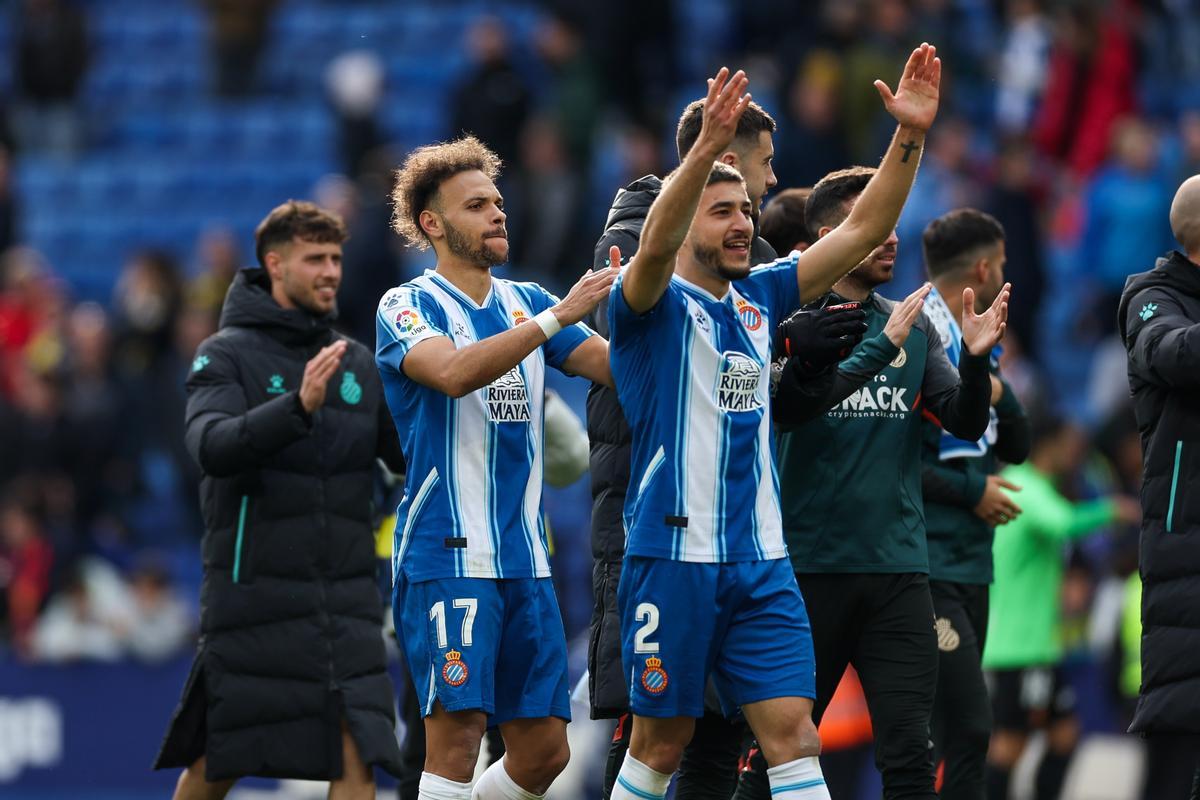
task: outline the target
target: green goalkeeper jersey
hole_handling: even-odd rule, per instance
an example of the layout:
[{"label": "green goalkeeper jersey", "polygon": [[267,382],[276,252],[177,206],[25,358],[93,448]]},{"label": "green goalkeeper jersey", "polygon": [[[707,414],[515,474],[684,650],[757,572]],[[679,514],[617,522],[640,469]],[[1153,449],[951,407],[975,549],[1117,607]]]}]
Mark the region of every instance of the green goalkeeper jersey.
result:
[{"label": "green goalkeeper jersey", "polygon": [[1110,498],[1073,503],[1061,495],[1050,477],[1028,463],[1006,468],[1002,473],[1005,479],[1022,487],[1019,497],[1022,512],[1017,519],[996,528],[993,551],[994,579],[990,594],[988,630],[983,662],[985,669],[1012,669],[1056,664],[1062,656],[1060,633],[1060,596],[1064,567],[1064,545],[1114,521],[1115,505]]}]

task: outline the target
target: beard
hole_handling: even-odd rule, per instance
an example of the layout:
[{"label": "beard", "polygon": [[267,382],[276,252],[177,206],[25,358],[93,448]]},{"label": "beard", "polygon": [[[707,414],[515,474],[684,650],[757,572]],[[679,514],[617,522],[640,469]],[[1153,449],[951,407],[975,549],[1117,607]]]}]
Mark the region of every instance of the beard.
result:
[{"label": "beard", "polygon": [[[447,221],[443,220],[446,230],[447,246],[451,253],[457,257],[483,268],[491,268],[507,262],[507,254],[500,255],[492,250],[485,241],[474,242],[465,234]],[[483,239],[495,235],[502,235],[507,243],[507,235],[503,228],[490,230],[484,234]]]},{"label": "beard", "polygon": [[975,307],[974,311],[978,314],[983,314],[993,304],[1003,288],[1003,278],[999,283],[993,286],[987,285],[976,291]]},{"label": "beard", "polygon": [[331,304],[326,308],[318,298],[317,292],[320,287],[309,287],[299,286],[291,283],[284,278],[284,292],[294,305],[317,317],[329,316],[335,319],[338,311],[337,299],[336,295],[337,285],[333,286],[335,294]]},{"label": "beard", "polygon": [[696,262],[714,272],[723,279],[731,282],[746,278],[750,272],[750,266],[748,262],[744,265],[737,264],[731,265],[725,261],[722,248],[703,245],[697,243],[692,245],[692,254]]},{"label": "beard", "polygon": [[[867,288],[871,289],[888,282],[893,278],[895,259],[897,251],[895,247],[882,246],[875,250],[856,266],[849,274],[856,282]],[[893,259],[890,263],[880,261],[884,256]]]}]

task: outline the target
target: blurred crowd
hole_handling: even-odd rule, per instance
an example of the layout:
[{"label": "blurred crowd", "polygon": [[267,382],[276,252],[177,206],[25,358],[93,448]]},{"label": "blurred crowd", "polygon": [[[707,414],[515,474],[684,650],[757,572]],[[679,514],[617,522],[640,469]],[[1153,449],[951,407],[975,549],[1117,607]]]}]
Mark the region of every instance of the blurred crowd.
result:
[{"label": "blurred crowd", "polygon": [[[810,185],[829,170],[877,159],[891,128],[871,82],[878,77],[892,82],[907,50],[924,39],[937,44],[946,67],[943,106],[901,225],[895,297],[924,279],[918,237],[930,218],[968,204],[995,214],[1007,230],[1008,272],[1014,291],[1004,370],[1028,406],[1068,414],[1088,447],[1061,487],[1071,498],[1138,492],[1141,455],[1127,400],[1123,350],[1113,340],[1117,299],[1127,274],[1143,270],[1173,245],[1167,222],[1169,200],[1181,179],[1200,170],[1200,6],[1185,0],[873,0],[685,2],[618,0],[605,4],[545,3],[540,25],[520,42],[500,14],[481,17],[463,33],[469,62],[448,98],[445,137],[471,130],[501,155],[515,272],[563,289],[588,266],[613,191],[638,176],[672,168],[674,118],[716,61],[747,68],[755,97],[779,122],[775,167],[780,189]],[[201,530],[196,493],[197,469],[183,449],[183,380],[198,342],[215,330],[225,289],[251,252],[223,226],[169,249],[142,249],[133,241],[108,303],[78,302],[50,263],[24,243],[14,172],[26,152],[52,152],[68,159],[90,147],[78,105],[88,66],[87,5],[61,0],[24,0],[12,11],[12,96],[0,98],[0,573],[0,651],[39,660],[158,658],[189,645],[198,565],[187,567]],[[369,343],[376,298],[426,262],[402,250],[388,227],[389,171],[402,155],[377,120],[385,95],[378,53],[331,53],[325,80],[344,170],[314,185],[312,199],[343,214],[349,223],[340,324]],[[1074,659],[1105,675],[1113,710],[1138,686],[1130,677],[1128,576],[1136,573],[1136,537],[1115,528],[1073,545],[1063,607]],[[196,0],[209,13],[212,92],[249,102],[267,90],[256,81],[256,65],[281,1]],[[584,529],[557,533],[586,551]]]}]

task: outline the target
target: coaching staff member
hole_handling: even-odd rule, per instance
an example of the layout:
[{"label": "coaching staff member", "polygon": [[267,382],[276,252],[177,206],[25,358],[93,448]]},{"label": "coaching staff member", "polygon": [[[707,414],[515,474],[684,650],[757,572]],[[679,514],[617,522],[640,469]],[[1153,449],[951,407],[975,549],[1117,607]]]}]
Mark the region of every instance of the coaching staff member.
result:
[{"label": "coaching staff member", "polygon": [[[1142,684],[1131,731],[1155,737],[1179,737],[1190,745],[1192,764],[1200,762],[1200,560],[1200,416],[1200,176],[1192,176],[1179,187],[1170,210],[1171,229],[1182,248],[1158,259],[1154,270],[1129,277],[1120,303],[1118,325],[1128,353],[1128,374],[1142,443],[1144,472],[1141,499],[1143,515],[1139,557],[1142,580]],[[1200,798],[1200,770],[1191,795]]]},{"label": "coaching staff member", "polygon": [[206,528],[202,544],[204,570],[199,651],[155,766],[184,768],[174,795],[180,800],[223,797],[240,776],[331,780],[331,798],[375,798],[371,764],[399,774],[391,685],[386,672],[371,520],[372,471],[379,457],[393,472],[403,471],[403,459],[370,349],[333,331],[345,228],[340,218],[310,203],[290,201],[274,209],[256,229],[258,268],[242,270],[227,293],[218,332],[201,344],[187,380],[186,445],[204,472],[200,488]]}]

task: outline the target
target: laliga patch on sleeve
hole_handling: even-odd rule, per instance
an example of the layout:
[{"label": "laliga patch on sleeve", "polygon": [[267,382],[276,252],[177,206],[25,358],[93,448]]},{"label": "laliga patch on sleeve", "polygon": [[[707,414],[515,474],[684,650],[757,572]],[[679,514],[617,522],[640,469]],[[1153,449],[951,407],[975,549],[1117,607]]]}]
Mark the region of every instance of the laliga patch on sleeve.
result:
[{"label": "laliga patch on sleeve", "polygon": [[415,337],[429,330],[428,325],[415,307],[402,307],[392,312],[392,322],[399,335],[406,337]]}]

